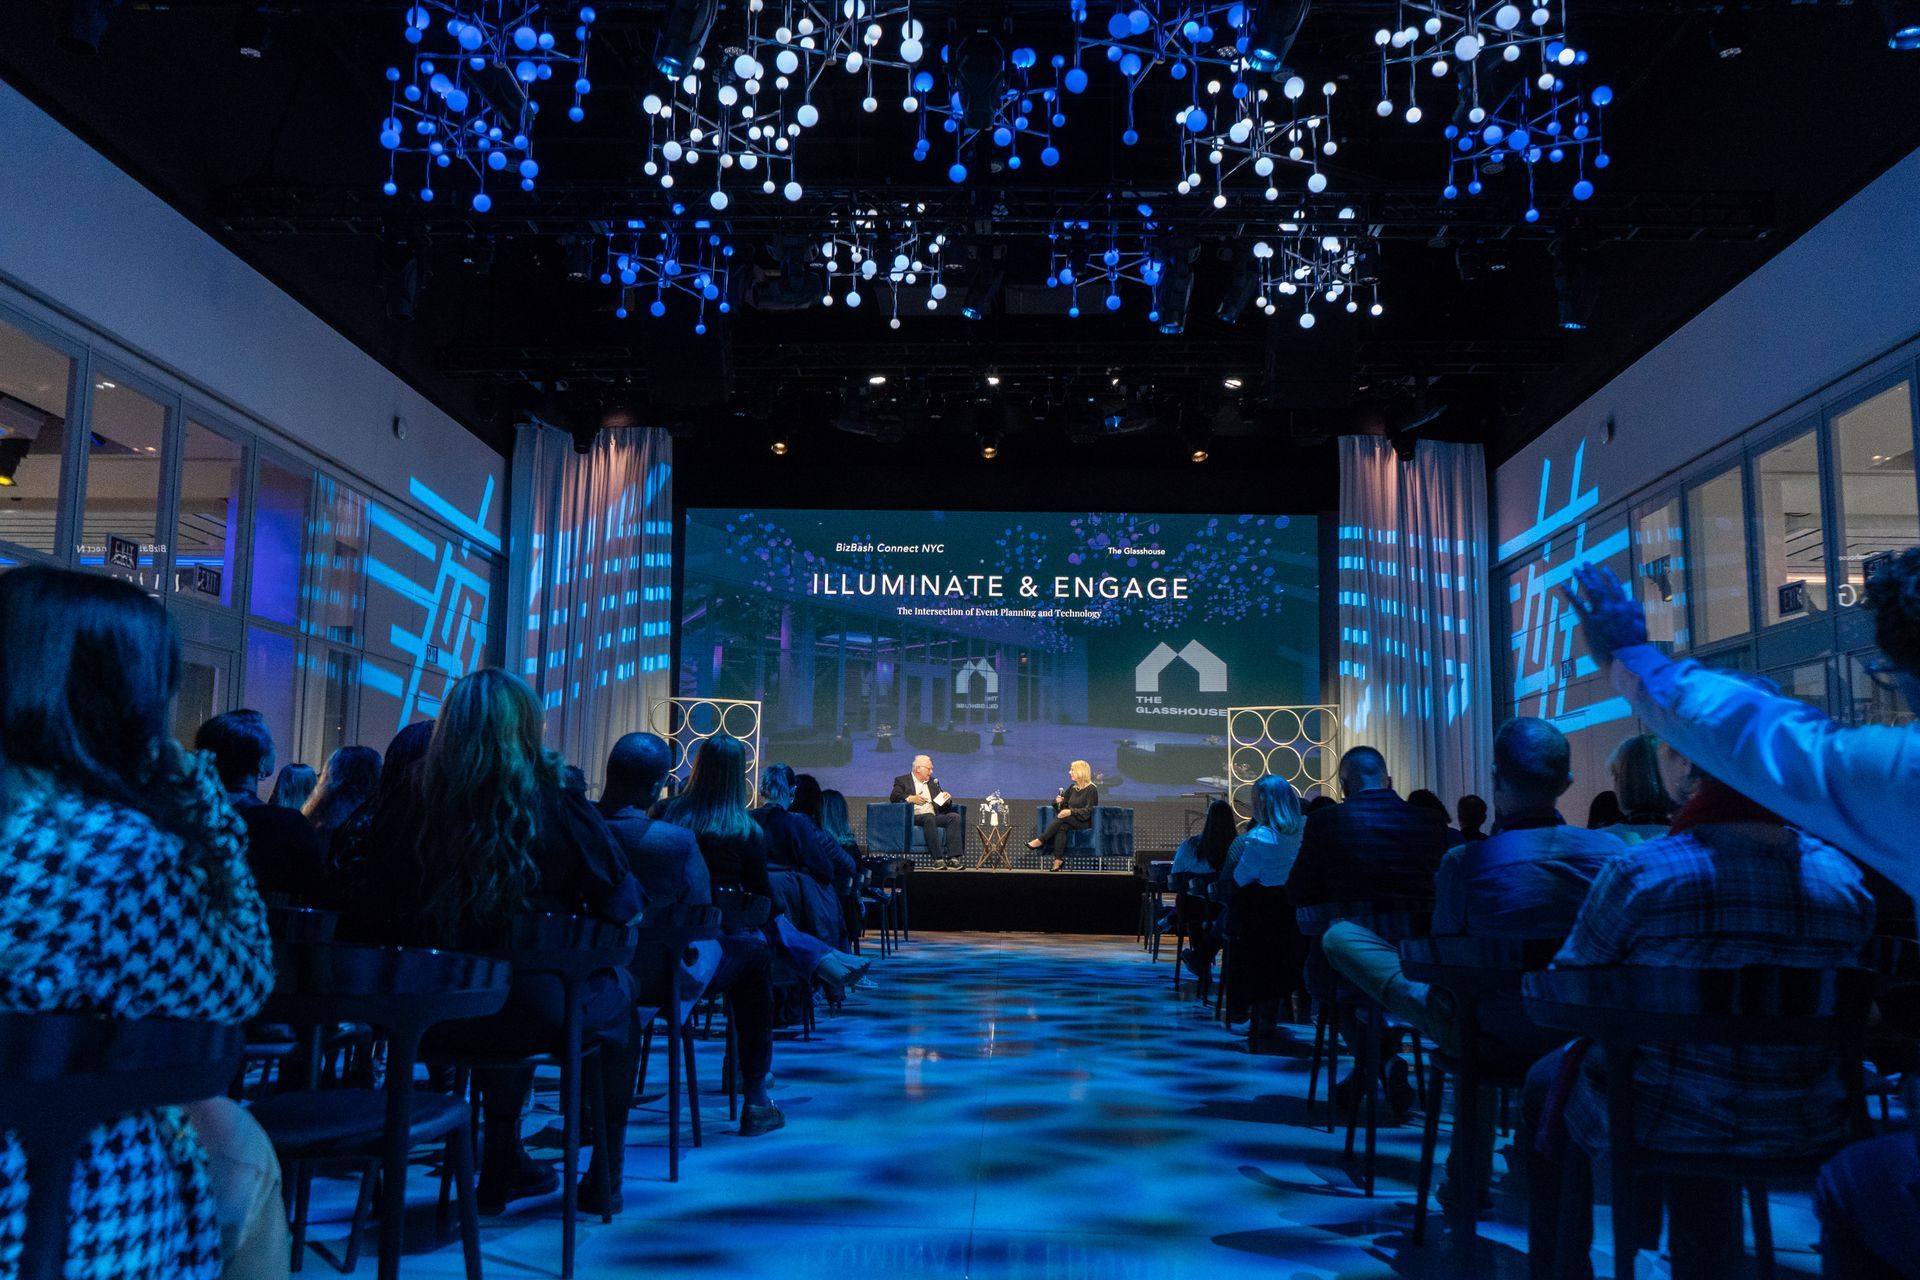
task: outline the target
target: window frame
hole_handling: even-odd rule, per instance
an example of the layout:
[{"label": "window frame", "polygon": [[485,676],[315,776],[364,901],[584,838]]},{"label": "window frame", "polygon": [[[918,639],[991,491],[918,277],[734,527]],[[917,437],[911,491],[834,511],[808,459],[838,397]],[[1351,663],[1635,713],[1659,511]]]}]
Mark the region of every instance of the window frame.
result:
[{"label": "window frame", "polygon": [[[1725,455],[1710,455],[1693,474],[1684,478],[1681,485],[1683,536],[1689,549],[1687,559],[1688,630],[1694,656],[1751,644],[1755,634],[1756,567],[1753,553],[1755,508],[1751,468],[1744,450]],[[1747,581],[1747,618],[1744,630],[1731,636],[1707,639],[1704,627],[1705,594],[1697,574],[1705,571],[1703,551],[1693,533],[1693,505],[1697,491],[1731,472],[1738,475],[1743,504],[1744,564]]]},{"label": "window frame", "polygon": [[131,370],[126,363],[91,352],[84,385],[86,414],[81,432],[76,433],[78,458],[75,473],[72,537],[67,544],[70,568],[92,571],[81,563],[80,547],[85,525],[85,506],[91,458],[85,442],[90,440],[93,424],[93,404],[97,378],[108,378],[160,405],[165,413],[159,468],[160,485],[156,498],[156,540],[165,537],[166,553],[155,556],[154,570],[163,589],[173,579],[174,535],[177,530],[178,477],[174,470],[178,464],[184,423],[182,394],[163,382]]},{"label": "window frame", "polygon": [[[1915,494],[1916,511],[1920,511],[1920,378],[1915,378],[1920,369],[1913,363],[1908,363],[1821,406],[1819,418],[1825,449],[1823,461],[1831,488],[1828,498],[1830,517],[1830,579],[1834,585],[1835,615],[1843,612],[1838,603],[1838,591],[1841,584],[1841,541],[1846,521],[1843,478],[1841,471],[1837,419],[1904,382],[1907,388],[1910,442],[1916,451]],[[1850,605],[1845,611],[1854,612]]]},{"label": "window frame", "polygon": [[229,605],[189,597],[191,602],[200,606],[244,615],[250,591],[252,558],[251,536],[253,516],[255,458],[259,450],[258,438],[223,414],[190,397],[182,396],[175,464],[171,476],[175,515],[172,525],[177,543],[178,511],[184,488],[184,448],[188,423],[192,423],[239,445],[242,451],[241,514],[237,525],[247,535],[233,551],[236,571]]},{"label": "window frame", "polygon": [[83,442],[90,431],[91,396],[84,393],[92,387],[91,367],[94,355],[90,346],[0,301],[0,321],[26,334],[29,338],[65,355],[72,361],[66,408],[66,438],[63,443],[60,482],[55,495],[54,551],[49,553],[0,539],[0,551],[25,563],[52,563],[67,567],[78,567],[74,548],[79,540],[80,504],[84,495],[80,473],[86,458]]},{"label": "window frame", "polygon": [[[1744,450],[1743,463],[1748,472],[1749,571],[1753,581],[1750,614],[1753,624],[1747,638],[1831,625],[1837,599],[1834,506],[1832,488],[1834,478],[1822,414],[1817,411],[1794,416],[1786,424],[1750,438]],[[1764,455],[1803,436],[1811,436],[1818,470],[1817,484],[1821,505],[1821,554],[1828,587],[1828,601],[1825,610],[1806,609],[1802,615],[1768,622],[1771,612],[1770,601],[1760,593],[1777,590],[1765,582],[1763,556],[1754,553],[1766,544],[1765,516],[1759,505],[1759,463]]]}]

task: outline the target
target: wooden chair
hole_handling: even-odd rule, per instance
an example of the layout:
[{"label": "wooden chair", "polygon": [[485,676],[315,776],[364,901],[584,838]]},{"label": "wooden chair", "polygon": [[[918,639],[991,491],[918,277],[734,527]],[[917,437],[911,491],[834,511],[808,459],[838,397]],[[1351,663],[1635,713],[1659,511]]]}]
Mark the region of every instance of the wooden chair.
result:
[{"label": "wooden chair", "polygon": [[73,1173],[80,1146],[93,1129],[125,1113],[200,1101],[223,1094],[240,1063],[243,1035],[239,1026],[173,1019],[118,1019],[90,1013],[0,1013],[0,1131],[10,1131],[24,1149],[29,1172],[23,1251],[17,1262],[17,1280],[61,1280],[65,1273]]},{"label": "wooden chair", "polygon": [[[1631,1277],[1643,1234],[1634,1193],[1636,1179],[1655,1174],[1731,1182],[1747,1190],[1762,1280],[1772,1280],[1775,1270],[1766,1187],[1771,1181],[1811,1179],[1840,1144],[1824,1145],[1777,1159],[1664,1152],[1642,1147],[1637,1138],[1634,1069],[1641,1047],[1654,1044],[1829,1047],[1848,1094],[1849,1114],[1858,1137],[1866,1130],[1860,1063],[1874,976],[1865,970],[1824,970],[1768,966],[1713,970],[1622,966],[1528,973],[1522,983],[1527,1014],[1536,1024],[1591,1038],[1605,1054],[1612,1195],[1612,1228],[1616,1274]],[[1576,1211],[1571,1196],[1562,1205],[1563,1215]],[[1578,1179],[1567,1178],[1564,1185],[1578,1195]]]},{"label": "wooden chair", "polygon": [[663,994],[662,1002],[651,1018],[644,1019],[635,1093],[644,1090],[656,1020],[666,1026],[668,1039],[669,1181],[679,1181],[683,1068],[695,1146],[703,1142],[699,1102],[698,1079],[692,1037],[693,1004],[681,1010],[675,988],[682,959],[696,943],[717,942],[723,933],[723,910],[718,906],[669,904],[644,913],[637,932],[636,965],[644,969],[643,988]]}]

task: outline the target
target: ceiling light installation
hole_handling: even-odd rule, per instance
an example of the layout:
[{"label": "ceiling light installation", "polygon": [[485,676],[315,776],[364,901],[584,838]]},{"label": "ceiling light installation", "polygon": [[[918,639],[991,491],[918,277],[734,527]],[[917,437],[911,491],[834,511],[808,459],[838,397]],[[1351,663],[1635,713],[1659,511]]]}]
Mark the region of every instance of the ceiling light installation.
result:
[{"label": "ceiling light installation", "polygon": [[1283,163],[1305,168],[1307,190],[1317,194],[1327,189],[1328,179],[1318,168],[1319,159],[1338,151],[1326,113],[1336,87],[1330,79],[1322,85],[1322,110],[1311,114],[1304,107],[1308,81],[1290,73],[1280,83],[1284,114],[1266,83],[1280,71],[1305,13],[1305,3],[1175,3],[1171,0],[1139,0],[1109,15],[1104,23],[1090,17],[1086,0],[1069,0],[1070,14],[1079,31],[1074,66],[1063,81],[1069,92],[1083,92],[1090,80],[1079,60],[1094,53],[1114,65],[1127,84],[1126,121],[1120,140],[1131,147],[1142,138],[1135,109],[1137,91],[1158,67],[1188,90],[1188,102],[1172,116],[1181,141],[1181,194],[1208,194],[1218,209],[1227,206],[1226,181],[1245,170],[1260,179],[1267,199],[1280,197],[1273,175]]},{"label": "ceiling light installation", "polygon": [[1163,244],[1160,237],[1150,231],[1144,234],[1123,233],[1112,223],[1101,233],[1091,233],[1089,222],[1082,220],[1055,224],[1049,231],[1049,271],[1046,281],[1047,287],[1068,289],[1071,298],[1067,313],[1071,319],[1082,315],[1082,289],[1087,291],[1086,303],[1098,312],[1117,313],[1123,309],[1123,286],[1143,286],[1149,297],[1147,320],[1158,323],[1161,319],[1158,296],[1172,246]]},{"label": "ceiling light installation", "polygon": [[599,275],[600,283],[616,288],[615,317],[622,320],[641,307],[654,319],[667,317],[670,302],[676,295],[691,299],[695,305],[694,334],[705,335],[708,331],[708,307],[724,315],[732,311],[728,287],[735,250],[716,234],[699,232],[684,239],[674,227],[663,225],[650,227],[644,220],[634,219],[606,236],[604,247],[605,264]]},{"label": "ceiling light installation", "polygon": [[936,76],[931,69],[916,72],[911,86],[922,105],[914,158],[924,162],[932,151],[928,121],[937,117],[956,145],[947,175],[954,183],[964,183],[983,161],[977,157],[980,138],[990,139],[995,149],[984,163],[995,169],[1019,170],[1023,165],[1022,147],[1035,155],[1043,167],[1052,168],[1063,158],[1056,132],[1066,126],[1064,76],[1068,60],[1058,53],[1048,60],[1052,83],[1038,84],[1039,53],[1029,47],[1017,47],[1005,55],[999,42],[985,32],[975,32],[954,45],[941,47],[938,63],[947,77],[944,96],[936,91]]},{"label": "ceiling light installation", "polygon": [[[1589,56],[1568,41],[1565,4],[1541,0],[1471,0],[1457,12],[1407,0],[1396,0],[1396,25],[1378,29],[1372,36],[1380,56],[1380,98],[1375,111],[1384,119],[1398,112],[1410,126],[1423,121],[1422,81],[1451,82],[1458,106],[1443,131],[1449,153],[1445,198],[1480,195],[1486,178],[1516,162],[1526,171],[1530,199],[1523,217],[1530,223],[1540,219],[1535,181],[1541,168],[1569,172],[1569,191],[1577,201],[1591,198],[1595,187],[1587,169],[1602,170],[1611,163],[1602,138],[1601,119],[1614,94],[1604,84],[1585,94],[1572,83]],[[1396,79],[1404,85],[1404,98],[1395,99]]]},{"label": "ceiling light installation", "polygon": [[[534,190],[540,169],[533,153],[542,86],[557,78],[572,94],[566,114],[574,124],[583,120],[591,83],[587,74],[587,49],[595,10],[584,4],[565,17],[566,7],[530,4],[523,0],[423,0],[405,7],[402,34],[414,50],[408,72],[391,65],[385,73],[391,88],[389,112],[381,123],[379,142],[388,155],[389,172],[382,191],[392,197],[400,191],[402,158],[417,159],[422,173],[414,192],[423,203],[435,200],[437,183],[472,181],[471,208],[483,214],[493,207],[488,182],[516,182],[526,192]],[[556,25],[570,33],[566,44],[553,32]]]},{"label": "ceiling light installation", "polygon": [[1377,243],[1348,229],[1308,228],[1256,241],[1250,251],[1259,268],[1260,281],[1255,302],[1268,316],[1276,315],[1283,305],[1299,308],[1296,320],[1300,328],[1311,329],[1317,324],[1316,303],[1376,319],[1384,313],[1375,266],[1378,260]]},{"label": "ceiling light installation", "polygon": [[877,206],[833,216],[828,231],[820,238],[819,253],[826,274],[820,304],[831,308],[837,300],[848,308],[859,308],[869,299],[870,291],[884,290],[892,330],[901,328],[900,305],[902,289],[916,290],[925,282],[925,310],[938,312],[950,293],[944,281],[948,236],[921,228],[918,213],[923,206],[908,205],[886,214]]},{"label": "ceiling light installation", "polygon": [[1876,0],[1889,48],[1898,51],[1920,51],[1920,0]]},{"label": "ceiling light installation", "polygon": [[709,38],[718,13],[719,0],[672,0],[664,23],[656,39],[654,60],[655,68],[661,75],[677,78],[693,70]]}]

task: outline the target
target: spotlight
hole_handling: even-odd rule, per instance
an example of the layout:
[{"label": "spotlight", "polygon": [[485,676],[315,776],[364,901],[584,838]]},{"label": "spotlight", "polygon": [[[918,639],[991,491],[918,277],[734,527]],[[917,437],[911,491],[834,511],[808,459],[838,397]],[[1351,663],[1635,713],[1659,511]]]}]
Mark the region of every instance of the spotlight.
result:
[{"label": "spotlight", "polygon": [[0,440],[0,487],[13,487],[17,484],[16,471],[30,449],[33,441],[24,436],[9,436]]},{"label": "spotlight", "polygon": [[1173,239],[1165,244],[1165,260],[1154,296],[1154,305],[1159,317],[1159,332],[1168,335],[1176,335],[1184,332],[1193,284],[1193,257],[1197,251],[1191,240]]},{"label": "spotlight", "polygon": [[1001,377],[996,373],[988,373],[985,377],[986,385],[990,387],[998,387],[1001,383]]},{"label": "spotlight", "polygon": [[1577,331],[1585,329],[1586,324],[1580,291],[1582,274],[1577,263],[1573,261],[1571,253],[1561,241],[1554,241],[1549,248],[1552,264],[1552,276],[1556,302],[1556,322],[1562,330]]},{"label": "spotlight", "polygon": [[85,55],[96,54],[106,31],[112,11],[119,6],[120,0],[69,0],[64,32],[57,40],[58,46],[66,52]]},{"label": "spotlight", "polygon": [[870,376],[867,381],[870,386],[884,386],[888,380],[887,376],[883,374],[876,374]]},{"label": "spotlight", "polygon": [[1251,7],[1252,29],[1246,53],[1249,66],[1255,70],[1269,74],[1277,71],[1283,66],[1307,16],[1310,5],[1309,0],[1266,0]]},{"label": "spotlight", "polygon": [[1464,283],[1474,281],[1488,268],[1484,247],[1479,241],[1469,241],[1457,245],[1454,252],[1454,262],[1459,279]]},{"label": "spotlight", "polygon": [[1191,450],[1190,459],[1193,463],[1198,464],[1208,461],[1211,453],[1203,446],[1196,446]]},{"label": "spotlight", "polygon": [[973,131],[987,130],[993,126],[1004,88],[1006,59],[1000,43],[986,32],[976,32],[959,41],[953,58],[951,74],[956,101],[965,129]]},{"label": "spotlight", "polygon": [[1223,386],[1229,390],[1241,390],[1244,384],[1242,378],[1230,376],[1223,379]]},{"label": "spotlight", "polygon": [[772,442],[770,448],[773,455],[783,457],[788,454],[790,447],[789,442],[783,437],[776,437]]},{"label": "spotlight", "polygon": [[1259,261],[1249,249],[1243,248],[1235,252],[1232,270],[1216,311],[1217,319],[1226,324],[1236,324],[1259,291],[1260,279]]},{"label": "spotlight", "polygon": [[1729,60],[1741,56],[1748,41],[1747,21],[1743,10],[1735,4],[1721,9],[1710,18],[1708,28],[1709,47],[1716,57],[1723,60]]},{"label": "spotlight", "polygon": [[415,316],[426,273],[424,237],[403,237],[388,241],[385,250],[384,288],[386,313],[391,320],[412,320]]},{"label": "spotlight", "polygon": [[1920,51],[1920,0],[1877,0],[1877,5],[1885,28],[1888,48],[1901,51]]},{"label": "spotlight", "polygon": [[593,272],[594,240],[586,235],[570,235],[562,238],[565,274],[569,280],[586,281]]},{"label": "spotlight", "polygon": [[233,38],[236,50],[240,56],[256,60],[264,58],[271,42],[272,32],[269,16],[265,10],[256,7],[243,10],[236,19]]},{"label": "spotlight", "polygon": [[981,320],[992,308],[1004,284],[1006,247],[1002,242],[974,246],[961,312],[964,317],[971,320]]},{"label": "spotlight", "polygon": [[999,436],[994,434],[981,436],[980,447],[980,457],[985,460],[992,460],[998,457],[1000,449]]},{"label": "spotlight", "polygon": [[657,70],[663,75],[678,79],[691,71],[707,41],[717,16],[719,0],[672,0],[655,45],[654,61]]}]

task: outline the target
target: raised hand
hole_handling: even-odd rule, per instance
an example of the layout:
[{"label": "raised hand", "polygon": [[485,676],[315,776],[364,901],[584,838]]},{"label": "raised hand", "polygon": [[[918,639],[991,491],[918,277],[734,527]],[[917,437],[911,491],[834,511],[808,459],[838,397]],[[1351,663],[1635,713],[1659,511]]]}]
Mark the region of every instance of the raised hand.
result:
[{"label": "raised hand", "polygon": [[1607,664],[1618,649],[1649,642],[1643,609],[1612,570],[1604,566],[1588,564],[1574,567],[1571,581],[1562,589],[1579,620],[1588,648],[1597,663]]}]

